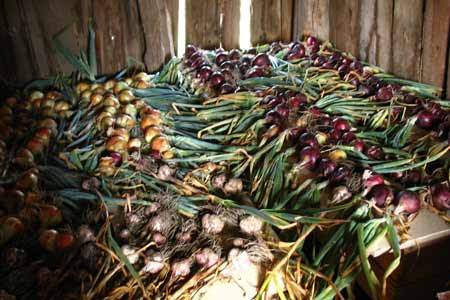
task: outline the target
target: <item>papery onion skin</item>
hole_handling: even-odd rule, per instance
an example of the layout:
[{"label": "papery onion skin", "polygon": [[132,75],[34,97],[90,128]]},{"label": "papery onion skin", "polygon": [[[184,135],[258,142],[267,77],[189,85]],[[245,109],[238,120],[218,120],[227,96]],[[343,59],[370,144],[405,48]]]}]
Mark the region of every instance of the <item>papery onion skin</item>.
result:
[{"label": "papery onion skin", "polygon": [[437,209],[441,211],[445,211],[450,210],[450,190],[448,185],[442,184],[437,184],[431,187],[431,197],[433,206]]}]

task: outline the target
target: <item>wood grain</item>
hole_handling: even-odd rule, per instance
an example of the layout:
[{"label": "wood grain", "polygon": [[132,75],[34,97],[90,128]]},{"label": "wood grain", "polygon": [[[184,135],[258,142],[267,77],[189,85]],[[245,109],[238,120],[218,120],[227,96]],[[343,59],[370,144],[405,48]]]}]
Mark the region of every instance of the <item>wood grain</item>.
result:
[{"label": "wood grain", "polygon": [[420,80],[427,83],[435,85],[435,86],[444,87],[444,82],[446,70],[446,66],[447,52],[449,41],[448,41],[450,21],[450,1],[446,0],[437,0],[433,1],[426,1],[424,21],[422,45],[423,49],[422,54],[422,66],[420,74]]},{"label": "wood grain", "polygon": [[294,38],[299,39],[304,35],[314,35],[323,40],[329,40],[330,34],[330,23],[329,19],[330,5],[330,0],[296,0],[295,10],[296,14],[294,24]]},{"label": "wood grain", "polygon": [[220,26],[220,17],[219,0],[210,0],[206,1],[192,0],[186,0],[186,44],[194,44],[207,49],[212,49],[218,47],[220,44],[220,35],[221,31]]},{"label": "wood grain", "polygon": [[240,14],[240,0],[220,0],[220,11],[222,15],[221,34],[221,44],[225,49],[238,48],[239,46]]},{"label": "wood grain", "polygon": [[15,71],[15,66],[14,57],[11,38],[8,28],[6,17],[6,11],[3,6],[5,1],[1,0],[0,3],[0,44],[3,45],[2,49],[0,52],[2,58],[0,61],[0,80],[7,82],[13,82],[17,81],[17,75]]},{"label": "wood grain", "polygon": [[280,40],[281,38],[282,29],[281,0],[253,0],[251,3],[251,41],[252,45],[256,45],[270,42]]},{"label": "wood grain", "polygon": [[174,48],[174,44],[171,32],[171,26],[169,14],[167,6],[164,0],[138,0],[140,14],[142,22],[142,28],[144,35],[144,63],[149,71],[155,71],[161,68],[161,67],[166,60],[175,55]]},{"label": "wood grain", "polygon": [[396,0],[394,5],[393,36],[392,40],[393,46],[393,64],[392,69],[393,73],[401,77],[418,80],[420,76],[422,35],[423,27],[423,0]]},{"label": "wood grain", "polygon": [[174,47],[175,52],[175,54],[177,50],[178,32],[178,24],[179,4],[179,0],[167,0],[166,3],[170,18],[171,30]]},{"label": "wood grain", "polygon": [[392,45],[393,7],[394,3],[393,0],[385,0],[381,1],[373,0],[362,0],[360,6],[360,13],[359,26],[360,30],[359,37],[359,51],[354,53],[355,55],[359,53],[360,59],[381,67],[387,71],[392,70]]},{"label": "wood grain", "polygon": [[294,0],[281,0],[281,40],[284,42],[289,42],[292,40],[293,32],[294,6]]},{"label": "wood grain", "polygon": [[340,1],[330,1],[330,41],[339,49],[343,51],[349,52],[354,54],[358,52],[359,34],[359,0],[342,0]]}]

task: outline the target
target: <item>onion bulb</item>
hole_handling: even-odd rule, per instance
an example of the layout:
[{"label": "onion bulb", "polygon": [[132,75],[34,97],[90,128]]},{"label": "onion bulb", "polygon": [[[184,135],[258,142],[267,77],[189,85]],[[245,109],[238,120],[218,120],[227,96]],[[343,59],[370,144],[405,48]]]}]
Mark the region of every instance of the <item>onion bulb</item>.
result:
[{"label": "onion bulb", "polygon": [[399,214],[404,212],[409,214],[413,214],[418,212],[420,209],[421,205],[420,200],[417,194],[413,192],[409,191],[403,191],[398,194],[396,198],[397,206],[394,212],[395,214]]},{"label": "onion bulb", "polygon": [[45,205],[40,208],[39,215],[39,219],[41,223],[42,227],[47,228],[45,227],[50,227],[59,225],[62,221],[63,217],[61,212],[56,206],[52,205]]},{"label": "onion bulb", "polygon": [[203,248],[195,254],[195,260],[198,265],[205,269],[207,269],[215,265],[219,262],[220,258],[220,256],[210,248]]},{"label": "onion bulb", "polygon": [[258,235],[262,233],[263,226],[264,224],[261,219],[258,218],[252,215],[246,217],[241,220],[240,220],[239,224],[240,230],[244,233],[248,235]]},{"label": "onion bulb", "polygon": [[450,190],[448,185],[442,184],[437,184],[431,187],[431,198],[433,206],[439,210],[442,211],[450,210]]},{"label": "onion bulb", "polygon": [[64,251],[70,249],[75,243],[75,237],[70,233],[58,233],[55,240],[55,247],[57,250]]},{"label": "onion bulb", "polygon": [[225,223],[220,216],[211,214],[206,214],[202,217],[201,221],[203,230],[207,233],[212,234],[218,234],[222,232],[225,226]]},{"label": "onion bulb", "polygon": [[53,229],[48,229],[43,231],[42,231],[39,236],[39,243],[41,247],[50,252],[54,252],[55,250],[56,243],[56,239],[58,235],[57,231]]}]

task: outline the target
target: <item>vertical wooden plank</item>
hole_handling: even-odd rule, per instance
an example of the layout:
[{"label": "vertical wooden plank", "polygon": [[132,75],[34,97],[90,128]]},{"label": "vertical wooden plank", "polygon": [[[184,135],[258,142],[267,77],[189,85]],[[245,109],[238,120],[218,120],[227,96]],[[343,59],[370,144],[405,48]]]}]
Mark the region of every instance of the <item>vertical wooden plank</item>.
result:
[{"label": "vertical wooden plank", "polygon": [[446,79],[445,89],[446,95],[446,99],[450,99],[450,46],[449,44],[447,51],[447,56]]},{"label": "vertical wooden plank", "polygon": [[0,0],[0,45],[4,45],[0,50],[0,58],[1,56],[0,65],[0,80],[7,82],[13,82],[17,79],[15,69],[13,48],[12,47],[12,42],[8,30],[8,25],[6,19],[6,11],[4,7],[4,0]]},{"label": "vertical wooden plank", "polygon": [[280,40],[281,36],[282,23],[281,18],[281,0],[252,0],[251,5],[251,43],[254,45],[266,43],[273,41]]},{"label": "vertical wooden plank", "polygon": [[420,76],[421,81],[441,87],[443,87],[445,78],[447,53],[450,24],[450,1],[446,0],[435,0],[433,1],[426,1],[422,45],[423,49],[422,54],[422,66]]},{"label": "vertical wooden plank", "polygon": [[167,6],[164,0],[138,0],[139,8],[141,19],[142,28],[144,35],[145,50],[144,55],[144,61],[148,70],[152,72],[158,70],[167,59],[174,55],[174,46],[171,29],[170,19]]},{"label": "vertical wooden plank", "polygon": [[221,32],[221,44],[225,49],[238,48],[239,46],[239,34],[240,24],[239,26],[240,18],[240,0],[221,0],[220,5],[220,12],[222,17]]},{"label": "vertical wooden plank", "polygon": [[381,67],[387,71],[391,71],[392,67],[392,45],[393,7],[394,3],[393,0],[385,0],[381,1],[373,0],[362,0],[360,6],[360,20],[359,25],[360,29],[359,38],[359,52],[353,54],[359,54],[360,59]]},{"label": "vertical wooden plank", "polygon": [[213,0],[203,1],[195,0],[186,0],[186,44],[193,44],[207,49],[211,49],[220,46],[220,17],[219,0]]},{"label": "vertical wooden plank", "polygon": [[21,1],[11,0],[4,0],[4,8],[7,13],[5,13],[6,17],[6,22],[8,25],[8,31],[11,41],[11,48],[13,49],[14,57],[14,62],[16,74],[16,79],[20,82],[28,81],[38,76],[39,71],[35,63],[36,59],[32,50],[32,46],[30,42],[30,36],[26,18],[23,12],[22,3]]},{"label": "vertical wooden plank", "polygon": [[356,55],[358,50],[359,34],[359,0],[330,0],[330,41],[339,49]]},{"label": "vertical wooden plank", "polygon": [[175,54],[177,51],[178,31],[178,22],[179,4],[179,0],[168,0],[166,1],[167,5],[167,8],[169,12],[171,27],[172,35],[174,46]]},{"label": "vertical wooden plank", "polygon": [[293,28],[294,10],[294,0],[281,0],[281,40],[284,42],[288,42],[292,41]]},{"label": "vertical wooden plank", "polygon": [[330,0],[297,0],[295,7],[294,36],[299,39],[304,35],[313,35],[317,37],[322,40],[329,40],[330,34],[329,9],[330,9]]},{"label": "vertical wooden plank", "polygon": [[419,80],[420,70],[421,46],[423,19],[423,0],[396,0],[394,7],[393,34],[393,72],[398,76],[415,80]]}]

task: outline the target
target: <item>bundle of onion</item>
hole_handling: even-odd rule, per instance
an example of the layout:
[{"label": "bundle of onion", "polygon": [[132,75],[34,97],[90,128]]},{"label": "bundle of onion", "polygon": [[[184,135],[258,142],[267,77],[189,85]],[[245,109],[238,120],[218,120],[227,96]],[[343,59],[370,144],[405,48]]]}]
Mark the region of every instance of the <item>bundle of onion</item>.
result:
[{"label": "bundle of onion", "polygon": [[57,133],[57,124],[55,120],[48,117],[37,122],[37,129],[31,139],[27,142],[26,147],[34,156],[38,155],[42,155],[44,151],[50,144],[52,137],[55,137]]},{"label": "bundle of onion", "polygon": [[142,111],[140,126],[144,133],[144,137],[145,141],[150,147],[153,153],[157,153],[161,158],[169,159],[173,157],[173,155],[169,141],[164,137],[162,126],[163,122],[160,111],[149,108]]}]

